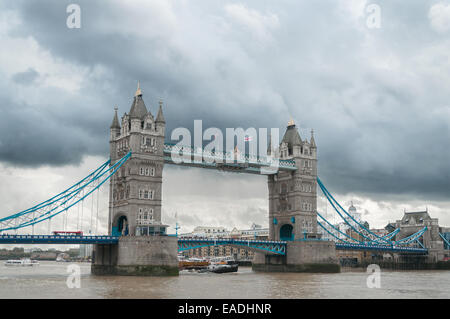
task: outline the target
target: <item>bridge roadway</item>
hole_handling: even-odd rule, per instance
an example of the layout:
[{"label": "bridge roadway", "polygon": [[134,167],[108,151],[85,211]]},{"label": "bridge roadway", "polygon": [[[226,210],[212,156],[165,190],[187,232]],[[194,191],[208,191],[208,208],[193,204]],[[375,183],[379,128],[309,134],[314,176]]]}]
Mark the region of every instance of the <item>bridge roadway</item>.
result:
[{"label": "bridge roadway", "polygon": [[[297,170],[296,164],[294,160],[281,159],[277,159],[270,156],[256,156],[232,152],[216,151],[206,151],[201,148],[197,149],[189,146],[180,146],[165,142],[163,151],[164,155],[164,162],[168,164],[177,164],[186,166],[207,168],[254,174],[267,174],[265,175],[275,174],[280,170],[289,171],[293,171]],[[174,159],[181,161],[181,163],[176,163]]]},{"label": "bridge roadway", "polygon": [[[247,240],[228,238],[213,239],[207,238],[178,238],[178,250],[183,251],[203,247],[223,245],[229,245],[281,255],[285,255],[287,242],[283,241],[255,240]],[[72,236],[50,235],[12,235],[2,234],[0,237],[0,244],[92,244],[117,244],[119,240],[119,236],[108,236],[104,235],[96,236]],[[428,254],[428,249],[424,248],[397,246],[370,244],[350,244],[336,243],[336,249],[341,250],[355,250],[378,251],[397,253],[424,254]]]}]

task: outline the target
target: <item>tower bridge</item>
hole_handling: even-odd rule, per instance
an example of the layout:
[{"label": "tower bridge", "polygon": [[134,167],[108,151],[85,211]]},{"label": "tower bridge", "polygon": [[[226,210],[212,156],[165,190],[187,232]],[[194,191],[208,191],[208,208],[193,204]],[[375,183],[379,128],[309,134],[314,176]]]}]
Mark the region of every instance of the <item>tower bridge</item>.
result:
[{"label": "tower bridge", "polygon": [[[310,139],[302,139],[294,122],[290,120],[279,146],[268,145],[267,156],[254,156],[233,151],[210,151],[177,144],[165,143],[165,121],[162,101],[155,116],[146,107],[139,85],[128,113],[124,113],[120,120],[116,108],[110,130],[110,159],[82,180],[50,199],[23,211],[0,219],[0,243],[9,244],[13,243],[30,244],[43,243],[66,244],[95,244],[92,272],[96,274],[151,275],[178,275],[177,252],[212,245],[230,245],[257,251],[252,266],[257,271],[340,271],[335,250],[357,250],[387,252],[401,256],[409,255],[424,256],[435,261],[448,257],[448,230],[438,226],[437,221],[422,214],[398,221],[391,233],[381,236],[373,232],[358,221],[340,205],[318,177],[317,170],[317,147],[312,130]],[[165,164],[188,166],[267,176],[268,185],[269,241],[227,239],[188,239],[167,235],[167,225],[162,223],[162,172]],[[59,215],[67,216],[71,207],[81,204],[106,182],[109,181],[108,235],[90,236],[34,235],[34,225],[47,221],[50,233],[50,221]],[[319,189],[326,199],[351,230],[351,234],[343,233],[317,211],[317,193]],[[31,228],[33,235],[8,234],[10,232]],[[330,235],[331,241],[323,238],[323,233]]]}]

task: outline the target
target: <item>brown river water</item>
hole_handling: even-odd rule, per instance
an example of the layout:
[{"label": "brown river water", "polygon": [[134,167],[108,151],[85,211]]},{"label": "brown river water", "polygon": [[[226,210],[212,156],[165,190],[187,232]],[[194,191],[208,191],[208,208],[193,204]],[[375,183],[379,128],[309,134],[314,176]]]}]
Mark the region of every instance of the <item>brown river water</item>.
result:
[{"label": "brown river water", "polygon": [[345,270],[337,274],[272,273],[255,273],[248,267],[240,267],[237,273],[216,274],[212,273],[183,273],[176,277],[99,277],[90,274],[90,263],[76,263],[81,267],[80,288],[68,288],[67,281],[70,274],[66,269],[71,263],[41,262],[39,266],[31,267],[5,267],[2,260],[0,267],[0,298],[222,298],[226,299],[233,298],[446,298],[450,298],[450,271],[399,271],[381,270],[380,279],[380,288],[368,288],[367,283],[368,274],[363,270]]}]

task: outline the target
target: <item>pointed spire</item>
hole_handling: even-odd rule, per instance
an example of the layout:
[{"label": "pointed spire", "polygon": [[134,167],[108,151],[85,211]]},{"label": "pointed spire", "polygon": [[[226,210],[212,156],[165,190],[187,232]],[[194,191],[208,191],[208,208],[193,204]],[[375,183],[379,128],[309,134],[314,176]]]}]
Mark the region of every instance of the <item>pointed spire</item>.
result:
[{"label": "pointed spire", "polygon": [[143,94],[142,93],[140,87],[140,81],[138,81],[137,88],[135,95],[135,96],[139,96]]},{"label": "pointed spire", "polygon": [[293,119],[292,120],[292,116],[287,125],[288,127],[293,126],[295,126],[295,123]]},{"label": "pointed spire", "polygon": [[288,125],[285,133],[281,141],[288,144],[288,148],[291,149],[295,145],[297,146],[302,145],[302,140],[300,136],[297,128],[296,128],[294,120],[291,117],[291,119],[288,123]]},{"label": "pointed spire", "polygon": [[158,113],[156,118],[156,122],[165,123],[165,120],[163,115],[162,106],[163,103],[161,99],[159,102],[159,108]]},{"label": "pointed spire", "polygon": [[135,119],[137,118],[142,120],[148,112],[142,97],[142,93],[140,87],[140,83],[138,80],[138,84],[134,99],[129,113],[131,119]]},{"label": "pointed spire", "polygon": [[316,147],[316,145],[314,137],[314,131],[315,130],[311,129],[311,138],[310,143],[312,147]]},{"label": "pointed spire", "polygon": [[120,125],[119,123],[117,111],[118,111],[118,107],[117,106],[114,108],[115,112],[114,116],[113,121],[110,128],[113,129],[118,128],[116,129],[120,129]]}]

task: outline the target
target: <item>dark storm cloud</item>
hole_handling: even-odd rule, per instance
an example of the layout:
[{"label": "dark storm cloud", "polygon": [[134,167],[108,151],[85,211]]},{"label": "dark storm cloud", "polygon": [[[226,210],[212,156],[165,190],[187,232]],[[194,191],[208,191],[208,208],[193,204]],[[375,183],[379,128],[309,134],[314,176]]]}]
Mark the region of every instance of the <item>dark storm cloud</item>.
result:
[{"label": "dark storm cloud", "polygon": [[58,115],[51,117],[32,106],[24,104],[18,104],[8,99],[4,99],[0,98],[1,105],[6,107],[2,108],[2,115],[0,118],[0,127],[3,129],[0,137],[0,156],[2,160],[19,166],[33,166],[45,164],[55,165],[74,164],[79,164],[84,154],[104,154],[108,149],[107,145],[102,145],[102,140],[108,137],[107,132],[103,132],[76,124],[77,121],[65,120],[56,120]]},{"label": "dark storm cloud", "polygon": [[[432,3],[411,0],[407,8],[402,1],[379,1],[382,12],[382,29],[370,30],[366,29],[364,12],[355,15],[350,3],[357,7],[361,1],[324,1],[279,1],[270,4],[252,0],[243,5],[234,2],[206,1],[185,6],[167,1],[140,2],[142,9],[129,10],[120,2],[79,1],[82,11],[82,28],[78,30],[65,28],[67,1],[10,1],[3,5],[17,13],[22,23],[9,32],[11,37],[19,38],[32,37],[56,58],[92,71],[97,67],[107,69],[105,75],[86,79],[77,93],[55,101],[65,106],[59,109],[51,97],[44,112],[32,112],[33,105],[15,105],[14,98],[4,93],[1,102],[2,115],[0,154],[2,161],[23,165],[77,163],[86,154],[107,154],[108,127],[112,118],[112,107],[117,103],[121,113],[128,112],[137,79],[141,81],[147,107],[155,113],[158,99],[163,98],[168,137],[173,128],[180,126],[191,128],[195,119],[203,119],[203,127],[283,127],[291,116],[299,123],[303,139],[310,137],[309,129],[314,127],[319,150],[319,173],[326,185],[336,192],[355,192],[377,194],[393,193],[447,199],[450,193],[450,153],[448,149],[450,117],[448,83],[450,68],[448,64],[449,44],[448,35],[436,33],[430,27],[428,12]],[[37,142],[30,139],[29,132],[40,137]],[[14,81],[21,81],[18,74]]]},{"label": "dark storm cloud", "polygon": [[14,74],[14,75],[12,78],[13,81],[17,83],[25,85],[29,85],[31,84],[38,78],[39,74],[37,71],[32,68],[29,68],[27,71]]}]

